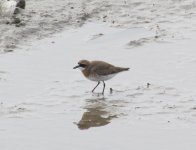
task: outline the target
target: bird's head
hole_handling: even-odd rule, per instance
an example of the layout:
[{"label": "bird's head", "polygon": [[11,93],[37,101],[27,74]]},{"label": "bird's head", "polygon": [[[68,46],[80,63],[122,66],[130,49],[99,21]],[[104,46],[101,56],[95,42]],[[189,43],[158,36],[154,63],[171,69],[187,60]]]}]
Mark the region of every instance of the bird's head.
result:
[{"label": "bird's head", "polygon": [[77,63],[79,64],[72,69],[77,69],[78,68],[82,71],[88,67],[90,63],[88,60],[81,60]]}]

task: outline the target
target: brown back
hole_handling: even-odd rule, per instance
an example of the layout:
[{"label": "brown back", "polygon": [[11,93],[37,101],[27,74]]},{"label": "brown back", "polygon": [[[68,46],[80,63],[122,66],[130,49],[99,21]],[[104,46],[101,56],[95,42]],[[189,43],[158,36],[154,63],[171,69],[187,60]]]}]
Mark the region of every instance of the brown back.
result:
[{"label": "brown back", "polygon": [[129,68],[127,68],[117,67],[103,61],[92,61],[87,69],[91,72],[94,71],[92,72],[96,72],[96,74],[101,75],[106,75],[118,73],[120,72],[129,70]]}]

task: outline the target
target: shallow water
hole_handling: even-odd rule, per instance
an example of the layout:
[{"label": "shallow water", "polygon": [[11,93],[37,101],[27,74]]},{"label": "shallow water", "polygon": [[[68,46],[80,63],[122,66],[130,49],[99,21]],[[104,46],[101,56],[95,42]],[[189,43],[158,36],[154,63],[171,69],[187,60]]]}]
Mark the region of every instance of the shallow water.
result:
[{"label": "shallow water", "polygon": [[[130,149],[130,147],[137,149],[194,149],[195,145],[195,118],[196,114],[194,104],[196,99],[194,86],[195,80],[195,71],[191,68],[195,67],[195,58],[194,35],[192,40],[176,41],[172,43],[145,43],[142,47],[127,48],[127,43],[133,40],[153,37],[155,33],[143,28],[133,28],[127,29],[111,28],[104,24],[94,23],[90,23],[81,28],[65,31],[50,38],[33,43],[33,44],[15,52],[0,56],[0,84],[0,118],[1,122],[0,131],[0,146],[5,150],[18,149],[60,149],[64,148],[69,149]],[[84,78],[79,70],[72,69],[80,59],[99,60],[104,60],[118,66],[131,67],[130,71],[122,73],[106,83],[106,88],[105,95],[93,94],[90,92],[97,82],[88,81]],[[95,91],[98,92],[102,90],[102,85]],[[186,49],[188,43],[190,49]],[[113,92],[109,93],[112,87]]]}]

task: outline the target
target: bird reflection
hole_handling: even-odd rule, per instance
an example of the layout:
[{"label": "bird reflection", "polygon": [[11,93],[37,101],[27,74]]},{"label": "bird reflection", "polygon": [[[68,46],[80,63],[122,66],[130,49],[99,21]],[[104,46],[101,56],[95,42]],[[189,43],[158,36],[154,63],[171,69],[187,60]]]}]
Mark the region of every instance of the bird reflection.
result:
[{"label": "bird reflection", "polygon": [[77,124],[78,128],[82,130],[84,129],[88,129],[92,127],[97,127],[104,126],[110,123],[113,118],[117,118],[117,115],[113,114],[112,115],[112,110],[108,109],[108,105],[107,105],[106,101],[102,100],[89,100],[87,103],[85,108],[86,110],[83,114],[81,119]]}]

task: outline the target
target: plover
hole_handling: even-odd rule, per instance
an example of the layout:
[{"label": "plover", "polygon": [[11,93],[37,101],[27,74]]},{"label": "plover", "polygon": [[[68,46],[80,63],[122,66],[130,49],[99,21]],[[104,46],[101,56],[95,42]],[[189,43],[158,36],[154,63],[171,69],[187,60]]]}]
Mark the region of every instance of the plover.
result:
[{"label": "plover", "polygon": [[103,86],[102,94],[104,94],[105,87],[105,83],[104,81],[108,80],[112,78],[117,74],[123,71],[127,71],[130,69],[128,68],[117,67],[113,65],[103,61],[95,61],[81,60],[77,63],[79,64],[72,69],[74,69],[79,68],[82,72],[84,76],[88,79],[92,81],[94,81],[98,82],[96,86],[93,88],[92,93],[97,88],[101,81],[103,82]]}]

